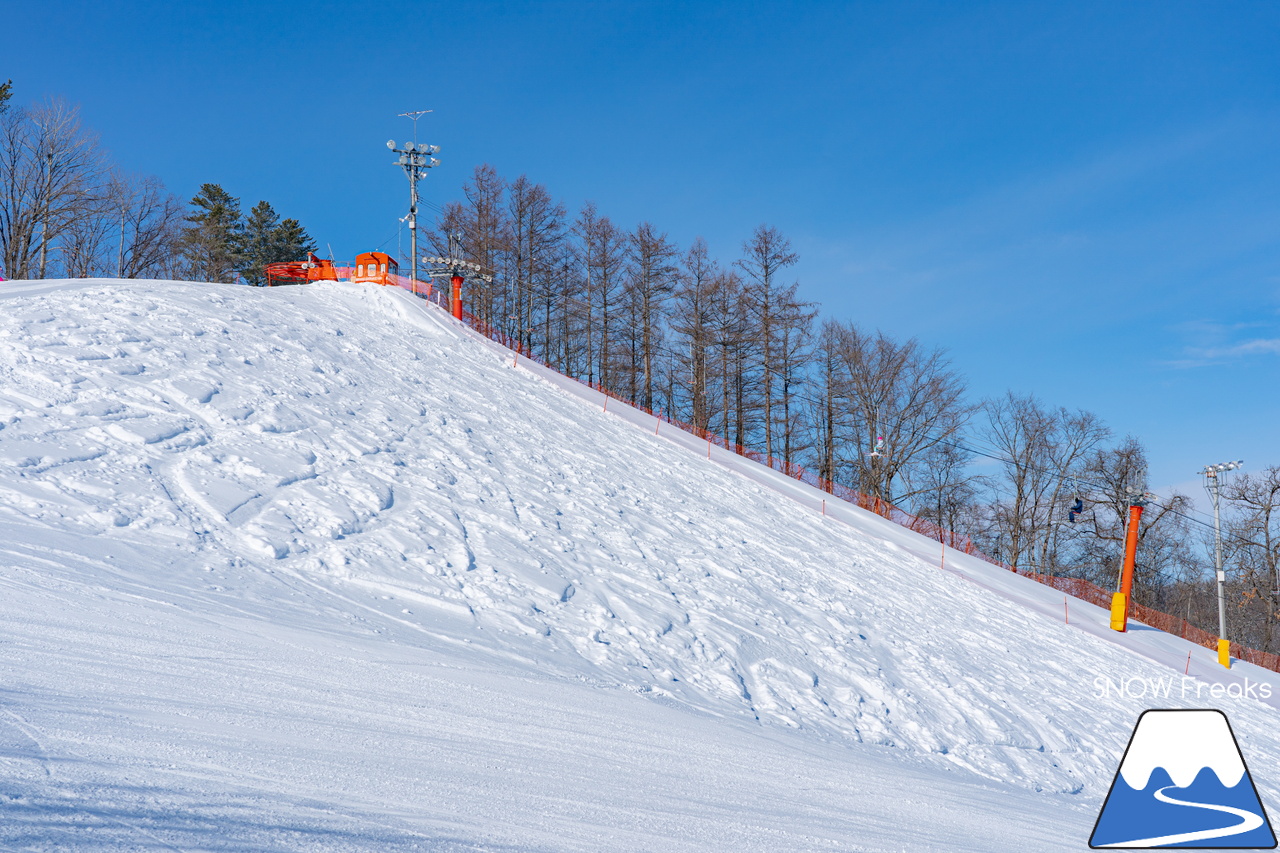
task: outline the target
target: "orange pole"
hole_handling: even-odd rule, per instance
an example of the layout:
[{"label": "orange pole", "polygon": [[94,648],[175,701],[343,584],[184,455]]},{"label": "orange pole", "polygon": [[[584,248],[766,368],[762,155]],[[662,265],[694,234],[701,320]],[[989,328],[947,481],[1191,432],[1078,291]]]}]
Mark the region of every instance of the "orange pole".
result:
[{"label": "orange pole", "polygon": [[1129,608],[1133,573],[1136,561],[1136,552],[1139,534],[1139,524],[1143,509],[1142,504],[1134,503],[1130,507],[1129,521],[1126,539],[1124,559],[1119,588],[1113,595],[1111,613],[1111,628],[1121,632],[1127,632],[1127,617]]},{"label": "orange pole", "polygon": [[454,274],[451,278],[452,290],[452,316],[459,320],[462,320],[462,313],[461,290],[463,279],[461,275]]}]

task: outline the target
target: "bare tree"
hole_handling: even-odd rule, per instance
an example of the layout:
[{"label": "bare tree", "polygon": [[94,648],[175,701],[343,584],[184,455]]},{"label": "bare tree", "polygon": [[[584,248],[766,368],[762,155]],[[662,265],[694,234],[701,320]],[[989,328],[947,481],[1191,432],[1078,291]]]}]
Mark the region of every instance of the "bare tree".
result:
[{"label": "bare tree", "polygon": [[580,291],[587,319],[583,329],[585,336],[586,375],[589,381],[597,381],[605,387],[615,390],[611,368],[616,345],[615,331],[618,320],[620,293],[624,278],[626,235],[606,216],[600,215],[595,205],[589,202],[584,205],[572,228],[576,243],[579,266],[583,279]]},{"label": "bare tree", "polygon": [[661,344],[666,302],[675,287],[677,270],[673,263],[678,251],[664,233],[659,233],[651,223],[644,222],[631,234],[628,249],[628,261],[627,292],[638,327],[638,364],[642,377],[640,403],[651,410],[654,404],[655,356]]},{"label": "bare tree", "polygon": [[745,275],[749,301],[760,342],[759,348],[762,389],[765,451],[771,458],[775,453],[773,409],[776,403],[776,367],[774,353],[780,344],[778,327],[779,307],[775,302],[780,283],[778,279],[782,271],[798,262],[800,256],[792,251],[790,242],[774,227],[761,224],[743,245],[743,257],[735,264]]},{"label": "bare tree", "polygon": [[183,216],[182,204],[176,195],[167,191],[162,182],[154,176],[135,176],[121,175],[114,180],[111,200],[115,209],[109,209],[107,217],[119,217],[120,239],[115,260],[115,274],[123,278],[171,278],[177,276],[176,259],[179,254]]},{"label": "bare tree", "polygon": [[[508,279],[514,289],[514,317],[513,332],[532,352],[535,332],[544,331],[540,343],[544,355],[549,354],[550,344],[547,333],[554,301],[554,277],[562,258],[566,211],[563,206],[554,202],[544,186],[532,182],[522,174],[508,187]],[[538,306],[545,309],[545,323],[535,324],[535,310]]]},{"label": "bare tree", "polygon": [[928,485],[917,474],[932,449],[955,438],[975,409],[964,401],[965,384],[960,376],[952,371],[941,350],[927,351],[914,338],[901,345],[882,333],[863,333],[850,323],[839,327],[838,351],[850,439],[848,443],[854,452],[848,460],[863,493],[894,502],[906,502],[928,491]]},{"label": "bare tree", "polygon": [[426,234],[437,255],[448,256],[452,237],[457,237],[460,250],[467,260],[479,264],[486,274],[497,276],[493,282],[480,286],[468,301],[473,314],[484,322],[496,327],[504,327],[507,316],[505,293],[504,260],[511,231],[507,218],[506,199],[507,183],[489,163],[475,168],[472,179],[463,186],[465,203],[451,202],[446,204],[436,226]]},{"label": "bare tree", "polygon": [[741,278],[733,271],[718,271],[711,276],[707,296],[711,315],[706,330],[709,337],[708,368],[708,424],[712,429],[718,423],[718,432],[734,444],[744,445],[754,421],[756,409],[750,372],[756,339],[751,330]]},{"label": "bare tree", "polygon": [[[1047,408],[1032,395],[1019,396],[1010,392],[1001,398],[985,401],[987,423],[981,435],[997,450],[1001,460],[1001,473],[991,479],[995,491],[994,518],[1003,558],[1010,563],[1052,573],[1059,568],[1059,550],[1064,535],[1061,523],[1066,517],[1066,498],[1080,496],[1079,480],[1086,457],[1111,435],[1109,429],[1091,412]],[[1079,535],[1068,529],[1067,536]]]},{"label": "bare tree", "polygon": [[[1086,578],[1105,588],[1114,588],[1119,574],[1133,495],[1143,495],[1148,489],[1146,451],[1136,438],[1128,436],[1116,447],[1095,450],[1090,453],[1083,469],[1086,480],[1082,487],[1084,498],[1094,510],[1088,514],[1088,537],[1081,541],[1080,567]],[[1176,493],[1147,507],[1141,517],[1133,582],[1134,600],[1152,607],[1163,607],[1170,581],[1183,573],[1189,554],[1186,518],[1191,503],[1186,496]]]},{"label": "bare tree", "polygon": [[[780,455],[787,465],[795,463],[799,454],[807,450],[808,427],[804,420],[806,409],[799,399],[807,387],[812,355],[812,325],[817,313],[813,305],[798,299],[798,283],[778,291],[771,315],[772,334],[761,336],[771,338],[768,361],[761,364],[764,375],[773,377],[764,387],[766,426],[773,417],[773,425],[767,429],[766,451],[771,458],[776,454],[768,451],[770,437],[781,440]],[[777,393],[777,403],[772,406],[766,405],[771,389]]]},{"label": "bare tree", "polygon": [[721,271],[716,261],[711,258],[705,239],[698,237],[684,256],[678,286],[674,294],[673,316],[671,322],[677,361],[676,365],[681,375],[679,383],[687,403],[684,407],[684,416],[697,430],[706,431],[710,417],[709,387],[710,351],[712,347],[713,309],[712,298],[716,280]]},{"label": "bare tree", "polygon": [[1272,466],[1257,474],[1242,474],[1229,481],[1222,489],[1222,496],[1230,506],[1225,541],[1229,562],[1233,569],[1235,585],[1241,588],[1241,599],[1236,622],[1243,620],[1253,643],[1265,650],[1275,650],[1277,646],[1277,623],[1280,619],[1280,466]]},{"label": "bare tree", "polygon": [[52,248],[58,239],[94,201],[107,166],[95,136],[81,126],[78,108],[56,98],[31,110],[9,109],[0,118],[0,257],[9,276],[15,278],[43,278],[47,274]]}]

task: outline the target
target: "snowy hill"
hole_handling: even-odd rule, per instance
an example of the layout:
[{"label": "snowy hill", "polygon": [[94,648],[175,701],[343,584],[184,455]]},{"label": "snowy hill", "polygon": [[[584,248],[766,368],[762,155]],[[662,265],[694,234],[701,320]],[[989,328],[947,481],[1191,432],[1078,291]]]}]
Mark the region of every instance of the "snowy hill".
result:
[{"label": "snowy hill", "polygon": [[[821,506],[820,492],[656,426],[653,420],[511,356],[410,295],[388,288],[327,284],[266,290],[189,283],[92,281],[0,284],[0,845],[7,849],[429,850],[560,851],[643,850],[1082,850],[1138,714],[1146,707],[1223,707],[1247,755],[1280,755],[1280,678],[1251,666],[1215,670],[1211,652],[1146,629],[1115,636],[1099,610],[1075,601],[1065,625],[1061,594],[960,554],[941,556],[938,545],[852,507]],[[1098,676],[1169,686],[1169,697],[1119,695]],[[1280,777],[1254,771],[1264,802],[1276,802]],[[1244,696],[1244,678],[1270,687],[1270,702]]]}]

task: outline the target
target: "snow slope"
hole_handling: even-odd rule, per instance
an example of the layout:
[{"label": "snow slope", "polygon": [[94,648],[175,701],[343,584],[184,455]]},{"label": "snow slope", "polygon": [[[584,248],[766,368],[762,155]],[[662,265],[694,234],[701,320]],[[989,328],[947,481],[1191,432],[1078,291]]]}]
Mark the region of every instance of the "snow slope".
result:
[{"label": "snow slope", "polygon": [[[821,493],[663,428],[645,416],[510,356],[404,292],[341,283],[261,290],[199,283],[86,281],[0,284],[0,845],[7,849],[450,850],[1082,850],[1138,714],[1146,707],[1223,707],[1248,757],[1280,755],[1280,678],[1250,666],[1215,671],[1209,650],[1192,651],[1191,679],[1181,680],[1190,645],[1141,627],[1122,637],[1106,630],[1105,613],[1076,601],[1065,625],[1060,594],[959,554],[941,555],[936,544],[851,507],[821,506]],[[1158,699],[1117,693],[1100,675],[1168,691]],[[1243,678],[1272,687],[1270,703],[1245,696]],[[1265,804],[1280,788],[1259,767],[1254,772]]]}]

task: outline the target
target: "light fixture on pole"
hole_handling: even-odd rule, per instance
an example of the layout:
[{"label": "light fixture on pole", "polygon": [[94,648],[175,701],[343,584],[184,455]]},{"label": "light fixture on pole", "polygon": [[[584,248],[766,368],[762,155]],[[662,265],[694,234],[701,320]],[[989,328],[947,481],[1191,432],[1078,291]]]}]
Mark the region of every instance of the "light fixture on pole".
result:
[{"label": "light fixture on pole", "polygon": [[1242,460],[1206,466],[1201,472],[1205,481],[1205,486],[1213,501],[1215,538],[1215,561],[1218,599],[1219,621],[1218,661],[1225,667],[1230,668],[1230,658],[1229,643],[1226,636],[1225,576],[1223,564],[1222,542],[1220,524],[1220,504],[1219,497],[1220,477],[1223,473],[1240,468],[1243,464]]},{"label": "light fixture on pole", "polygon": [[417,142],[416,125],[419,118],[433,111],[428,110],[399,114],[414,121],[414,141],[404,143],[403,147],[397,148],[394,140],[388,140],[387,147],[393,152],[401,155],[396,162],[401,165],[409,179],[411,188],[411,202],[408,217],[408,223],[411,233],[411,285],[416,291],[417,283],[417,235],[416,222],[418,199],[418,183],[425,175],[426,170],[438,165],[440,161],[429,156],[440,152],[440,147]]}]

